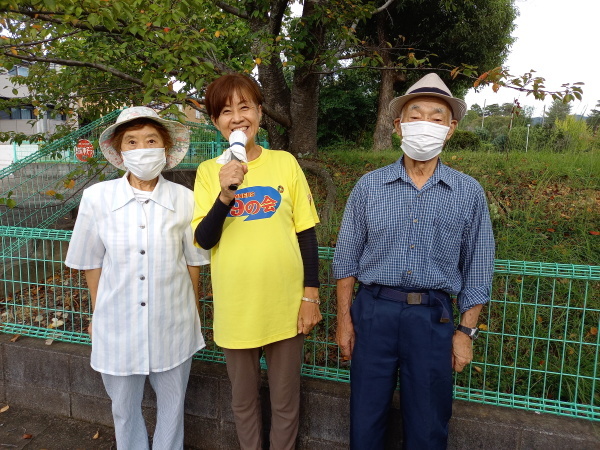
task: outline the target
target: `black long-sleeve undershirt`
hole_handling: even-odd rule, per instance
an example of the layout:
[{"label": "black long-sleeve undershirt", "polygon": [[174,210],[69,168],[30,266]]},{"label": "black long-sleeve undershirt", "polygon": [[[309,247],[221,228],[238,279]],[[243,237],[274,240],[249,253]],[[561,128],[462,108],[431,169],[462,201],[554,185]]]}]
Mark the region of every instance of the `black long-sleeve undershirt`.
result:
[{"label": "black long-sleeve undershirt", "polygon": [[[218,196],[213,206],[205,217],[196,228],[194,234],[196,242],[203,248],[208,250],[215,246],[219,241],[221,237],[224,223],[229,212],[235,203],[235,199],[228,204],[224,204]],[[319,287],[318,270],[319,263],[318,258],[318,247],[315,229],[316,228],[312,227],[297,234],[304,270],[304,287]]]}]

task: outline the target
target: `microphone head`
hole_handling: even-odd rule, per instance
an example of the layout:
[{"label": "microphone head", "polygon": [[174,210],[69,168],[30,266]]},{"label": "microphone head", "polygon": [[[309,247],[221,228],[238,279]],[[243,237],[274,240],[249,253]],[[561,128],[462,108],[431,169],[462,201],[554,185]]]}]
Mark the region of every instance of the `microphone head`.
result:
[{"label": "microphone head", "polygon": [[245,146],[247,142],[247,137],[245,133],[243,131],[239,130],[235,130],[230,134],[229,138],[229,142],[230,146],[234,146],[236,144],[240,144],[245,147]]}]

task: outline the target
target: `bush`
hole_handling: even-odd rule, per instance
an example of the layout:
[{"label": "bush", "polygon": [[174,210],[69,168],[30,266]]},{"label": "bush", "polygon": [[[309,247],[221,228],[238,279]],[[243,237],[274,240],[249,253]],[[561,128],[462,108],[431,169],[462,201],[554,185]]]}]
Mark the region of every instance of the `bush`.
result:
[{"label": "bush", "polygon": [[446,146],[446,151],[461,150],[465,150],[478,151],[481,146],[481,140],[477,134],[473,132],[469,131],[461,130],[455,130],[454,134],[448,142]]}]

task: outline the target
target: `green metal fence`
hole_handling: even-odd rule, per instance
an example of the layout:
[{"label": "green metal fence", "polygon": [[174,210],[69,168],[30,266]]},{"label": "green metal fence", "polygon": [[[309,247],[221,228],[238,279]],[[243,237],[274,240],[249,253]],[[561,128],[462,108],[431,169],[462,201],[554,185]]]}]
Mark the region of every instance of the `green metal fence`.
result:
[{"label": "green metal fence", "polygon": [[[104,160],[98,144],[99,136],[104,129],[115,121],[121,111],[117,110],[85,126],[62,138],[47,144],[39,143],[37,152],[30,151],[12,164],[0,171],[0,197],[5,199],[4,204],[0,204],[0,225],[36,228],[64,228],[64,222],[69,220],[68,214],[78,206],[84,188],[102,179],[109,179],[118,176],[119,172]],[[178,169],[195,169],[201,161],[219,156],[228,145],[219,132],[211,125],[186,122],[191,134],[190,149],[182,162],[178,165]],[[93,165],[79,161],[76,156],[76,148],[79,141],[85,139],[94,147]],[[259,134],[258,143],[269,148],[264,134]],[[9,201],[13,207],[5,206]]]},{"label": "green metal fence", "polygon": [[[492,301],[484,310],[481,321],[481,338],[474,342],[474,360],[469,369],[455,377],[455,397],[470,401],[552,413],[600,421],[600,337],[597,332],[600,325],[600,266],[581,266],[498,260],[495,267]],[[3,257],[0,284],[1,332],[78,343],[90,343],[86,330],[91,315],[88,294],[83,273],[66,268],[63,263],[71,233],[70,231],[0,226],[0,246],[17,250]],[[335,341],[335,281],[331,274],[332,248],[320,248],[320,256],[324,321],[306,339],[303,374],[307,376],[347,382],[349,378],[348,362],[341,359]],[[224,362],[222,351],[212,342],[212,300],[210,280],[206,266],[202,282],[201,315],[207,347],[196,355],[197,359]]]}]

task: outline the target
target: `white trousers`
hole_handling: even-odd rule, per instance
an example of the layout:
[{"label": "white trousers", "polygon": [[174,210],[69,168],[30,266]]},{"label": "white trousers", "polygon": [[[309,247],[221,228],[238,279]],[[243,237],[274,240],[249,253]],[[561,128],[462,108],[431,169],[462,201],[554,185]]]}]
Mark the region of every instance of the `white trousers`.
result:
[{"label": "white trousers", "polygon": [[[184,401],[191,365],[192,357],[178,366],[165,372],[153,372],[149,374],[150,383],[156,394],[157,400],[157,418],[155,432],[153,438],[152,450],[183,450],[184,426]],[[148,436],[141,406],[146,375],[115,376],[102,373],[103,383],[112,402],[112,411],[118,449],[129,450],[149,450]]]}]

